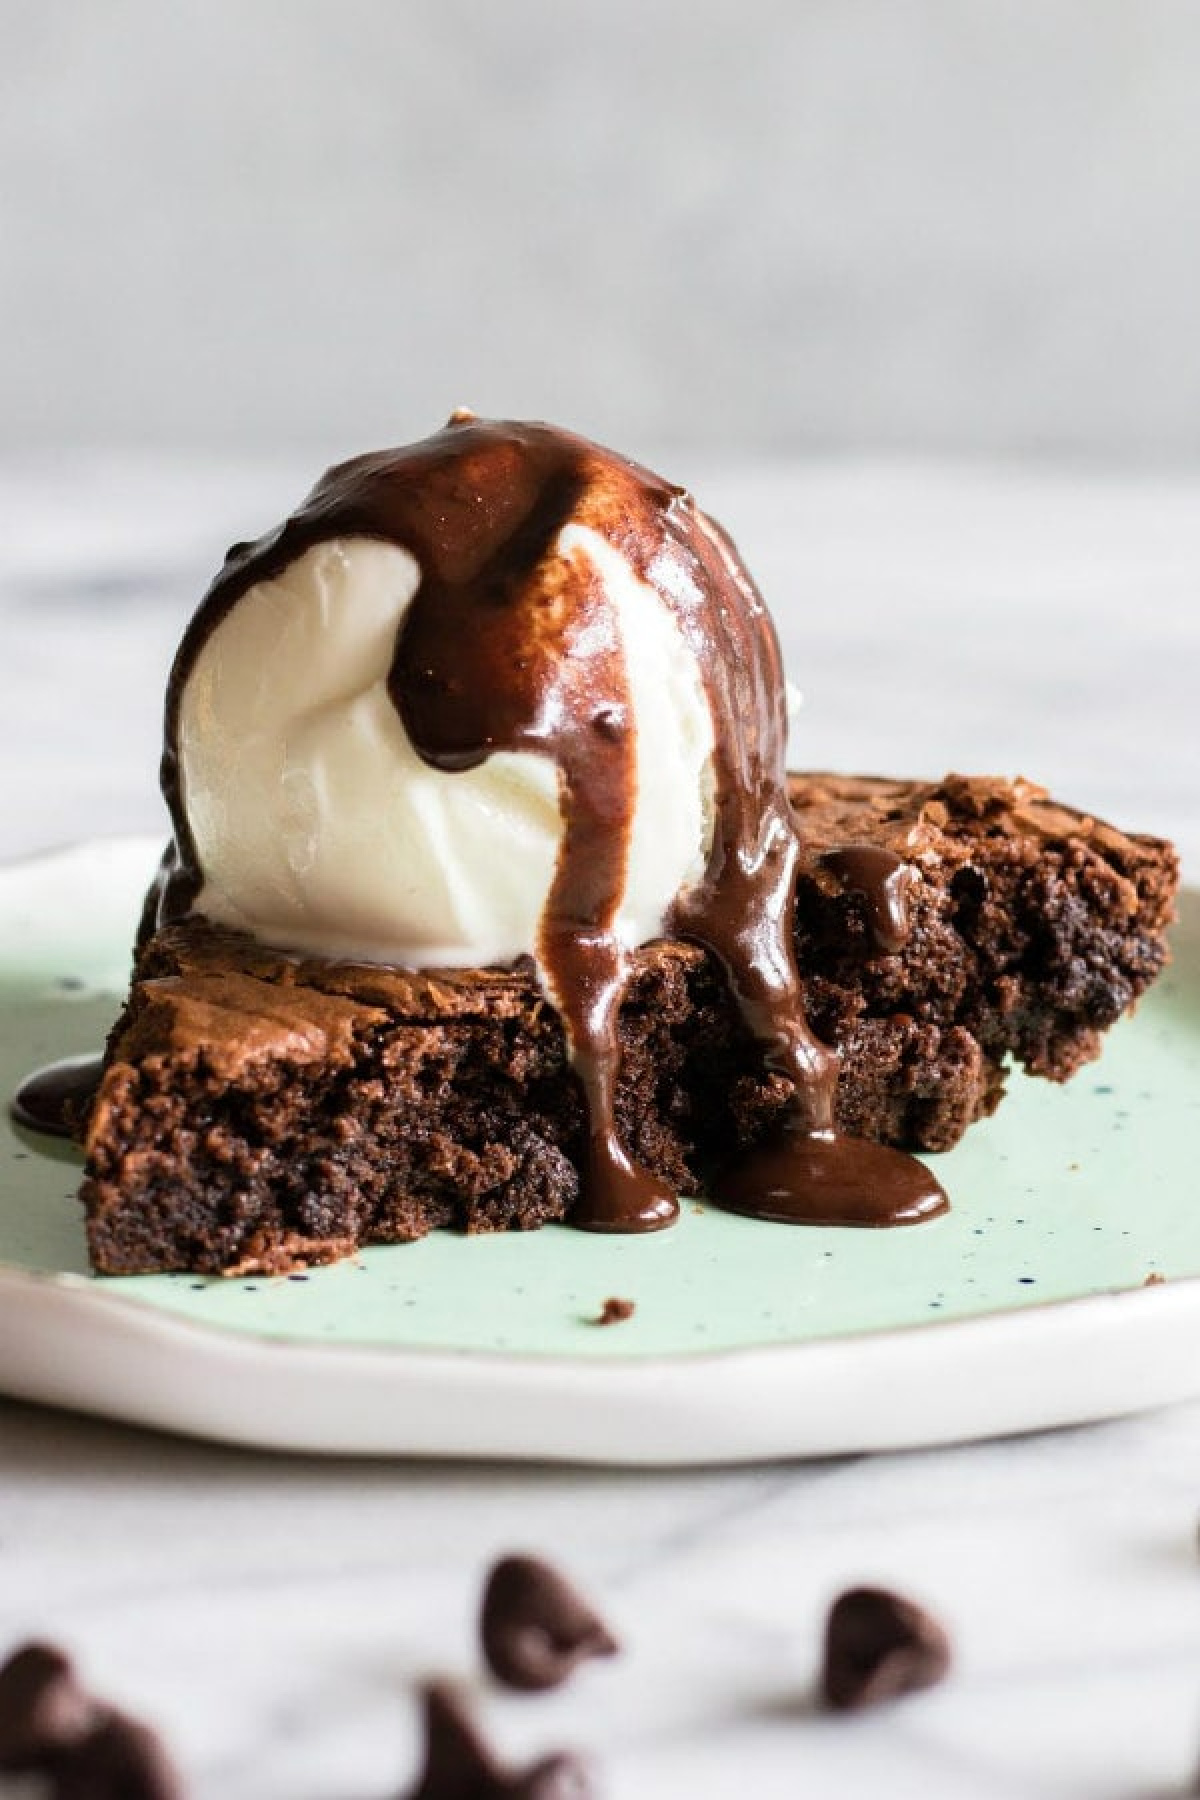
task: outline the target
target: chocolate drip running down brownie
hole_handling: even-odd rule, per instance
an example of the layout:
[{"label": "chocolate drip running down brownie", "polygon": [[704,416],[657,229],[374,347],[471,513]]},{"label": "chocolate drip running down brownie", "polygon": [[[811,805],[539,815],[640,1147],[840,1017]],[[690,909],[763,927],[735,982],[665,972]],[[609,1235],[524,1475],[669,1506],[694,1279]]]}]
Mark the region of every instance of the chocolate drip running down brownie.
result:
[{"label": "chocolate drip running down brownie", "polygon": [[[478,1231],[533,1227],[569,1217],[577,1198],[585,1115],[557,1016],[539,991],[532,967],[431,972],[295,960],[193,917],[164,927],[140,950],[130,999],[110,1038],[105,1075],[88,1128],[85,1201],[92,1259],[100,1271],[274,1272],[342,1257],[364,1243],[410,1240],[443,1225]],[[844,1131],[908,1149],[945,1150],[1000,1101],[1008,1063],[1060,1081],[1098,1053],[1103,1032],[1135,1001],[1163,965],[1178,868],[1169,844],[1120,831],[1052,802],[1030,782],[948,776],[941,784],[797,774],[790,783],[803,851],[794,918],[797,953],[813,1029],[841,1052],[837,1121]],[[688,943],[660,941],[637,952],[620,1023],[619,1132],[636,1159],[683,1192],[703,1190],[706,1174],[734,1147],[759,1140],[787,1103],[788,1083],[767,1073],[710,954]],[[899,951],[881,951],[867,896],[835,852],[867,846],[907,864],[907,935]]]}]

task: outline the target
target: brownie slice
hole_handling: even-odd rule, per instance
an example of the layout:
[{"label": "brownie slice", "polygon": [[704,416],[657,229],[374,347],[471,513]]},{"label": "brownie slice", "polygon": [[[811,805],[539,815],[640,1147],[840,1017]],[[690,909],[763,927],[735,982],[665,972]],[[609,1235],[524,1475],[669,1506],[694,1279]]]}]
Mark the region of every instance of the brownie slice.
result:
[{"label": "brownie slice", "polygon": [[[442,1225],[476,1231],[533,1227],[571,1215],[585,1118],[556,1015],[539,992],[532,967],[423,971],[293,960],[197,918],[161,930],[140,949],[130,999],[109,1040],[105,1076],[89,1121],[84,1198],[92,1260],[100,1271],[274,1272],[344,1256],[360,1244],[409,1240]],[[915,1149],[944,1150],[999,1102],[1008,1060],[1059,1080],[1097,1053],[1102,1034],[1162,967],[1177,873],[1173,850],[1158,839],[1130,836],[1054,803],[1030,783],[951,776],[937,784],[798,774],[791,785],[804,854],[796,901],[796,946],[814,1028],[842,1052],[837,1114],[845,1130]],[[683,1191],[697,1191],[721,1154],[762,1134],[787,1099],[788,1083],[765,1074],[712,958],[691,944],[661,941],[638,951],[620,1024],[623,1059],[617,1119],[632,1154]],[[908,938],[898,953],[880,953],[870,933],[866,899],[824,861],[845,845],[873,845],[907,864]]]}]

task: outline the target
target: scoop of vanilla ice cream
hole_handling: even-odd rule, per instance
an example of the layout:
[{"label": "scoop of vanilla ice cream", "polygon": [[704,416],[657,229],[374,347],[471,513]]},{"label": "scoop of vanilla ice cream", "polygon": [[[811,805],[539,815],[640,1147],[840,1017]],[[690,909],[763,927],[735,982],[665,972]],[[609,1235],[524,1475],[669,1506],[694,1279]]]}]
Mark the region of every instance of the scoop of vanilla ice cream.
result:
[{"label": "scoop of vanilla ice cream", "polygon": [[[445,773],[426,764],[412,746],[386,685],[399,629],[422,577],[416,560],[406,549],[363,536],[319,542],[277,576],[249,588],[212,630],[192,666],[179,702],[178,741],[182,798],[204,882],[194,909],[280,948],[329,957],[414,965],[473,966],[534,954],[563,831],[558,772],[552,760],[534,753],[495,753],[475,769]],[[636,741],[637,801],[616,934],[630,948],[660,935],[673,899],[704,874],[713,835],[713,721],[699,670],[667,605],[603,536],[572,523],[556,539],[560,556],[587,555],[604,583],[623,638]]]}]

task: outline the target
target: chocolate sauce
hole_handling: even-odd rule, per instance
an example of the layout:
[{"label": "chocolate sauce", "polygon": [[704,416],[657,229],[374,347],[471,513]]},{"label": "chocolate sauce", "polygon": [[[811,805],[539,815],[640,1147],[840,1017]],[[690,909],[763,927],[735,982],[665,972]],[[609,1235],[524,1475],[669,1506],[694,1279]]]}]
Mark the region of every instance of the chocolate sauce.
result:
[{"label": "chocolate sauce", "polygon": [[821,858],[822,864],[838,877],[846,887],[861,895],[865,904],[867,926],[874,948],[881,953],[896,954],[904,948],[911,931],[909,900],[913,877],[911,865],[885,847],[868,844],[855,844],[827,852]]},{"label": "chocolate sauce", "polygon": [[717,1179],[716,1196],[727,1209],[777,1223],[877,1227],[918,1223],[947,1211],[948,1202],[943,1188],[918,1159],[875,1142],[832,1133],[807,1133],[790,1112],[781,1126],[761,1144],[746,1152]]},{"label": "chocolate sauce", "polygon": [[67,1058],[37,1070],[21,1083],[10,1103],[10,1112],[16,1122],[28,1129],[48,1135],[70,1138],[76,1136],[89,1110],[100,1083],[103,1070],[103,1057],[97,1053]]},{"label": "chocolate sauce", "polygon": [[[570,1057],[587,1105],[588,1145],[576,1225],[599,1231],[651,1231],[672,1222],[679,1210],[672,1192],[630,1159],[619,1138],[614,1105],[620,1058],[618,1020],[628,961],[614,928],[624,884],[636,803],[636,755],[628,679],[616,613],[589,558],[557,543],[567,523],[599,531],[668,605],[705,683],[715,734],[715,827],[706,873],[675,905],[667,929],[714,952],[769,1068],[791,1081],[794,1097],[777,1139],[721,1179],[715,1197],[773,1217],[908,1219],[931,1178],[899,1153],[876,1152],[833,1134],[837,1057],[808,1030],[792,945],[791,910],[799,846],[786,792],[784,683],[778,642],[764,603],[730,541],[681,488],[583,439],[542,425],[483,421],[459,412],[442,432],[413,447],[361,457],[331,469],[285,525],[254,544],[235,546],[184,636],[169,682],[162,778],[175,829],[175,858],[165,869],[156,913],[159,924],[188,912],[203,883],[182,793],[178,738],[180,700],[199,651],[237,599],[324,539],[365,536],[401,544],[418,559],[422,579],[398,635],[387,688],[418,755],[445,772],[474,768],[495,751],[534,750],[555,760],[565,830],[536,948],[541,974],[564,1023]],[[880,912],[885,931],[894,920],[894,895]]]}]

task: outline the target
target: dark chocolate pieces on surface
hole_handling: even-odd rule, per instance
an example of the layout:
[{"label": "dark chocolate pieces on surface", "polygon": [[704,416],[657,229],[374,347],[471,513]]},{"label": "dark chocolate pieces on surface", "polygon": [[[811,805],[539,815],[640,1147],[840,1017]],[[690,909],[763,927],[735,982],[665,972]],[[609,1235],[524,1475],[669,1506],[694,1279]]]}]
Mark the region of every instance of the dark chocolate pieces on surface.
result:
[{"label": "dark chocolate pieces on surface", "polygon": [[823,1700],[830,1708],[841,1711],[856,1710],[937,1684],[947,1674],[951,1660],[950,1640],[939,1622],[915,1602],[889,1590],[862,1586],[845,1592],[834,1602],[827,1621],[821,1682]]},{"label": "dark chocolate pieces on surface", "polygon": [[571,1754],[553,1753],[524,1771],[514,1771],[500,1762],[480,1734],[454,1690],[446,1683],[431,1683],[423,1692],[425,1742],[423,1767],[415,1787],[408,1792],[405,1800],[591,1800],[595,1790],[586,1765]]},{"label": "dark chocolate pieces on surface", "polygon": [[0,1668],[0,1772],[36,1774],[45,1780],[51,1800],[182,1800],[183,1784],[160,1738],[149,1728],[96,1698],[82,1686],[69,1659],[52,1646],[32,1642],[14,1653]]},{"label": "dark chocolate pieces on surface", "polygon": [[55,1772],[54,1800],[182,1800],[183,1790],[180,1779],[158,1736],[144,1725],[110,1709],[95,1730]]},{"label": "dark chocolate pieces on surface", "polygon": [[[616,1653],[617,1643],[593,1609],[557,1570],[538,1558],[513,1555],[495,1563],[485,1584],[480,1613],[480,1635],[485,1658],[493,1676],[510,1688],[530,1692],[558,1687],[583,1659]],[[425,1749],[422,1773],[407,1800],[588,1800],[595,1790],[588,1767],[572,1754],[552,1753],[524,1771],[513,1771],[502,1764],[485,1742],[457,1693],[447,1682],[433,1682],[423,1690]]]},{"label": "dark chocolate pieces on surface", "polygon": [[559,1686],[584,1659],[616,1654],[617,1642],[591,1606],[554,1567],[531,1556],[508,1556],[494,1566],[485,1585],[479,1631],[487,1664],[496,1678],[508,1686],[530,1692]]},{"label": "dark chocolate pieces on surface", "polygon": [[[183,1783],[157,1734],[94,1696],[81,1684],[69,1659],[53,1646],[30,1642],[0,1665],[0,1774],[37,1775],[50,1800],[183,1800]],[[612,1654],[618,1646],[596,1614],[555,1569],[533,1557],[506,1557],[494,1567],[485,1589],[481,1622],[485,1652],[492,1671],[510,1686],[530,1690],[556,1686],[584,1656]],[[879,1588],[857,1588],[841,1595],[828,1616],[822,1684],[825,1701],[835,1710],[854,1710],[935,1684],[949,1668],[950,1644],[940,1625],[913,1601]],[[588,1764],[572,1753],[552,1752],[525,1768],[512,1768],[492,1751],[454,1687],[438,1680],[422,1688],[423,1750],[420,1771],[404,1800],[593,1800],[597,1790]]]},{"label": "dark chocolate pieces on surface", "polygon": [[94,1726],[98,1712],[97,1704],[82,1687],[68,1658],[53,1646],[34,1641],[17,1650],[0,1667],[0,1771],[21,1771],[39,1768],[49,1757],[60,1755],[79,1743]]}]

